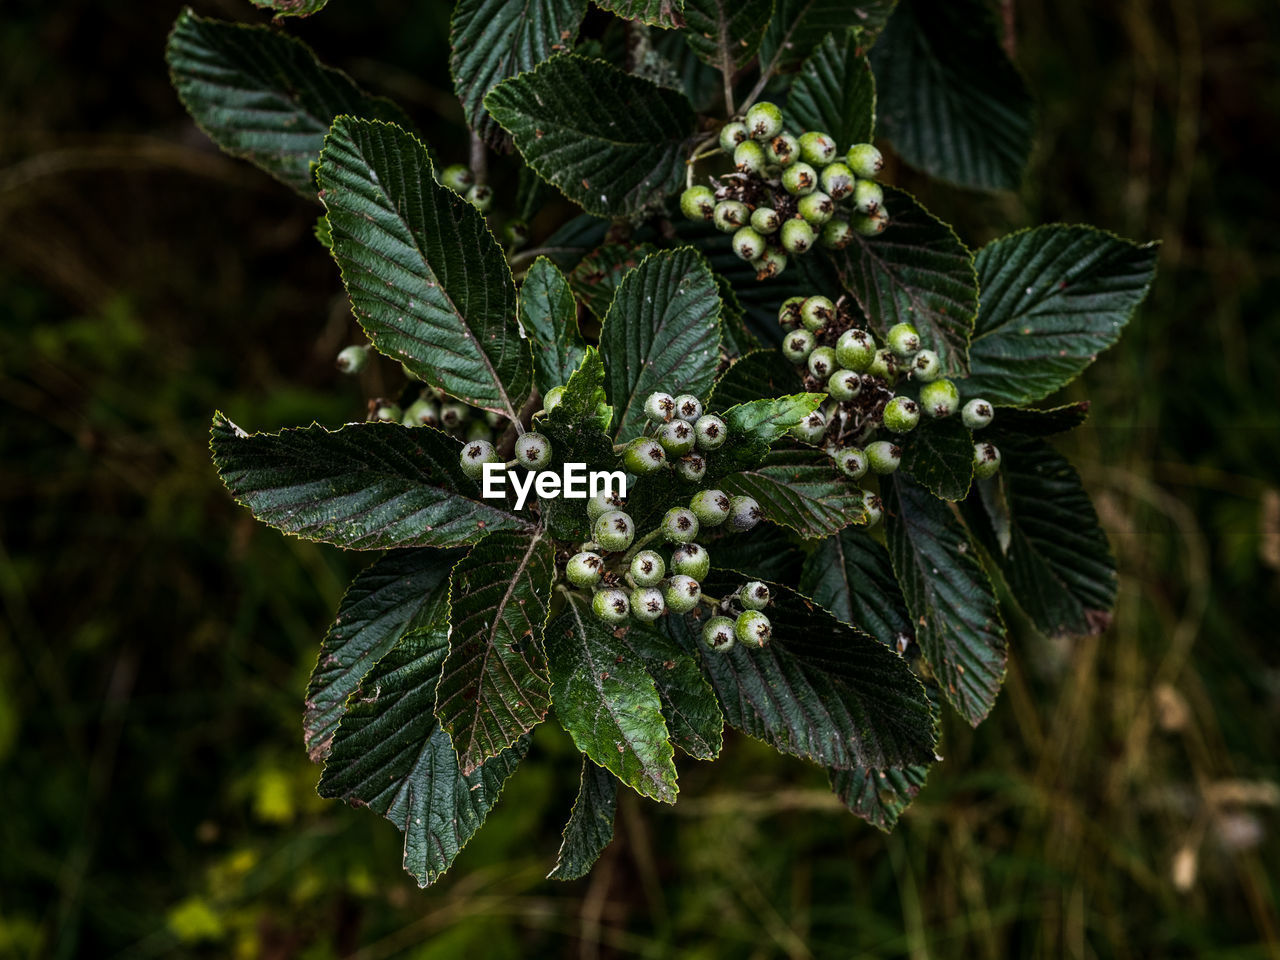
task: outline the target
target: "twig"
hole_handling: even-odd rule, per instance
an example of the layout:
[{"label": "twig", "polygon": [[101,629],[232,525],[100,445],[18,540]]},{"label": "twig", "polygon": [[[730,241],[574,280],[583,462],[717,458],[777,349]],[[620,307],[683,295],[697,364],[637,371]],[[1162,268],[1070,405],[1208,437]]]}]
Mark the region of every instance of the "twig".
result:
[{"label": "twig", "polygon": [[477,185],[485,185],[487,178],[487,149],[483,139],[473,130],[470,141],[470,167]]}]

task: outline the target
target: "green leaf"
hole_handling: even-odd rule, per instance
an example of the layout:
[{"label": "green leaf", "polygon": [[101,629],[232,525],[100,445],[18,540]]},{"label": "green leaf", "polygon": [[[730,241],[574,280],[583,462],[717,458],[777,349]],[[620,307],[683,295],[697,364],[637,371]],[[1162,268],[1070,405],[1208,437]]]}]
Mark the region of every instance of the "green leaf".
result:
[{"label": "green leaf", "polygon": [[653,254],[624,276],[601,329],[600,346],[609,370],[608,394],[615,411],[614,440],[622,443],[640,434],[646,419],[642,408],[648,395],[657,389],[674,394],[687,392],[703,398],[711,388],[718,363],[720,303],[716,283],[705,261],[693,248],[683,247]]},{"label": "green leaf", "polygon": [[773,12],[774,0],[685,0],[686,25],[685,36],[689,46],[703,62],[727,75],[746,65],[756,53]]},{"label": "green leaf", "polygon": [[836,618],[870,633],[887,646],[898,649],[915,634],[901,589],[895,577],[887,550],[864,530],[848,528],[821,542],[806,560],[799,581],[799,591],[830,611]]},{"label": "green leaf", "polygon": [[637,20],[647,25],[667,29],[684,26],[684,9],[686,0],[595,0],[597,6],[626,20]]},{"label": "green leaf", "polygon": [[747,328],[745,322],[745,310],[728,280],[721,275],[712,273],[717,285],[722,305],[721,318],[721,356],[728,359],[735,359],[759,347],[759,342]]},{"label": "green leaf", "polygon": [[967,352],[978,303],[978,283],[970,254],[949,226],[926,211],[911,195],[893,188],[886,188],[886,205],[892,221],[884,233],[872,238],[857,237],[846,249],[830,253],[843,282],[881,337],[895,324],[908,321],[919,331],[923,345],[939,354],[945,373],[962,376],[968,371]]},{"label": "green leaf", "polygon": [[304,539],[325,541],[348,549],[380,549],[411,546],[449,547],[473,543],[490,533],[531,528],[529,522],[497,502],[473,499],[480,489],[460,471],[458,441],[430,427],[410,428],[383,422],[352,424],[333,431],[317,426],[249,435],[218,413],[212,422],[211,443],[213,458],[221,478],[233,496],[263,522]]},{"label": "green leaf", "polygon": [[501,139],[501,130],[484,109],[484,96],[500,82],[532,69],[555,53],[569,48],[577,36],[586,8],[585,0],[458,0],[452,16],[450,69],[455,91],[461,101],[468,125],[492,144]]},{"label": "green leaf", "polygon": [[[983,437],[997,437],[1007,432],[1028,436],[1048,436],[1069,431],[1083,424],[1087,418],[1090,406],[1090,401],[1079,401],[1052,408],[1041,409],[1006,407],[996,407],[994,421]],[[966,382],[965,387],[969,391],[970,385]]]},{"label": "green leaf", "polygon": [[604,388],[605,372],[603,363],[595,347],[586,347],[580,364],[565,383],[565,390],[560,402],[552,411],[551,419],[559,423],[570,424],[585,422],[598,422],[599,407],[607,401]]},{"label": "green leaf", "polygon": [[708,455],[708,474],[714,478],[737,470],[753,468],[763,463],[774,443],[807,417],[827,399],[826,394],[799,393],[789,396],[751,400],[731,406],[721,414],[728,428],[728,439],[722,447]]},{"label": "green leaf", "polygon": [[976,548],[950,506],[900,475],[883,478],[881,488],[885,506],[886,537],[892,563],[916,629],[916,638],[950,702],[975,727],[992,710],[1007,664],[1006,636],[991,584],[976,555]]},{"label": "green leaf", "polygon": [[598,319],[604,319],[623,276],[636,267],[650,254],[657,251],[656,247],[648,243],[634,245],[626,244],[605,244],[585,256],[570,274],[569,281],[574,293]]},{"label": "green leaf", "polygon": [[865,522],[861,489],[838,472],[830,458],[821,450],[796,443],[787,443],[774,447],[760,467],[723,476],[717,481],[720,488],[732,495],[748,495],[756,499],[767,520],[788,527],[807,539],[830,536],[849,524]]},{"label": "green leaf", "polygon": [[860,53],[860,32],[851,29],[839,34],[829,34],[804,63],[792,86],[787,103],[787,120],[795,129],[826,131],[843,149],[855,143],[871,142],[875,126],[876,98],[875,82],[867,58]]},{"label": "green leaf", "polygon": [[166,54],[173,84],[185,108],[203,132],[228,154],[250,161],[308,198],[316,197],[313,171],[334,117],[345,114],[407,123],[401,110],[389,101],[366,94],[344,73],[321,65],[312,51],[300,41],[272,28],[228,23],[198,17],[189,8],[182,10],[168,39]]},{"label": "green leaf", "polygon": [[492,115],[513,136],[517,149],[536,172],[588,212],[602,216],[631,215],[653,205],[680,188],[684,175],[684,143],[694,127],[693,110],[684,95],[599,61],[561,53],[529,72],[501,83],[483,101]]},{"label": "green leaf", "polygon": [[515,742],[544,718],[550,708],[550,684],[542,640],[555,573],[554,545],[540,531],[517,533],[496,533],[477,544],[454,569],[450,581],[450,645],[437,690],[435,714],[450,735],[463,773],[468,774]]},{"label": "green leaf", "polygon": [[760,50],[761,67],[784,70],[803,61],[829,33],[841,34],[851,26],[873,33],[881,28],[892,10],[895,0],[777,0],[776,11],[765,34]]},{"label": "green leaf", "polygon": [[1001,518],[971,496],[965,507],[965,516],[974,532],[996,562],[1018,604],[1043,633],[1053,636],[1098,634],[1109,625],[1118,587],[1116,565],[1090,499],[1072,465],[1044,440],[1001,436],[1002,467],[999,474],[1008,511],[1007,549],[1002,546],[998,525]]},{"label": "green leaf", "polygon": [[570,818],[563,831],[562,842],[555,867],[548,875],[548,879],[571,880],[578,879],[586,875],[613,838],[616,806],[616,777],[583,756],[580,787]]},{"label": "green leaf", "polygon": [[505,782],[528,750],[527,737],[465,777],[458,768],[454,747],[432,713],[436,686],[448,645],[446,621],[439,621],[430,629],[407,634],[377,664],[361,684],[337,730],[318,788],[320,795],[371,808],[394,823],[404,834],[404,867],[424,888],[444,873],[495,805]]},{"label": "green leaf", "polygon": [[562,614],[547,627],[546,642],[553,686],[552,695],[557,717],[583,753],[641,794],[666,803],[675,803],[677,791],[674,753],[662,711],[662,703],[653,679],[641,664],[633,659],[627,646],[615,636],[614,631],[593,616],[588,598],[574,593]]},{"label": "green leaf", "polygon": [[516,295],[505,257],[476,208],[434,180],[432,162],[418,139],[394,126],[342,117],[336,121],[323,151],[318,177],[333,236],[333,250],[358,319],[379,351],[402,362],[421,379],[470,404],[514,419],[532,389],[532,359],[516,322]]},{"label": "green leaf", "polygon": [[602,244],[611,225],[611,221],[584,213],[572,218],[561,226],[540,245],[539,249],[562,270],[570,270],[586,255]]},{"label": "green leaf", "polygon": [[740,536],[722,527],[717,531],[704,531],[701,542],[711,551],[713,568],[728,568],[745,573],[755,579],[787,583],[798,582],[806,556],[800,545],[805,542],[784,528],[773,525],[763,525],[752,530],[749,536]]},{"label": "green leaf", "polygon": [[724,719],[713,691],[694,659],[667,635],[651,626],[636,623],[620,639],[652,677],[663,704],[663,715],[670,730],[672,742],[690,756],[702,760],[714,760],[722,748]]},{"label": "green leaf", "polygon": [[[935,726],[924,690],[903,658],[870,636],[842,622],[787,587],[775,584],[768,614],[774,631],[767,646],[753,650],[737,644],[726,652],[702,652],[702,663],[730,724],[786,753],[845,770],[860,767],[880,768],[930,762],[934,758]],[[666,617],[668,630],[688,649],[700,648],[701,623],[689,617]],[[703,588],[711,595],[722,596],[741,586],[743,576],[714,571]]]},{"label": "green leaf", "polygon": [[444,586],[452,567],[462,556],[461,552],[421,549],[388,552],[359,574],[344,595],[336,619],[322,643],[319,656],[308,685],[304,716],[304,740],[311,759],[317,762],[327,757],[338,722],[345,712],[347,701],[369,670],[407,632],[424,627],[440,617],[447,608],[447,590]]},{"label": "green leaf", "polygon": [[709,410],[720,413],[735,405],[749,402],[760,397],[779,397],[786,394],[799,394],[804,392],[804,383],[796,367],[788,361],[775,349],[762,349],[747,353],[731,364],[715,383],[708,405]]},{"label": "green leaf", "polygon": [[1138,244],[1086,226],[1050,225],[1002,237],[981,249],[975,259],[982,290],[982,301],[971,349],[971,370],[965,393],[999,404],[1023,405],[1046,397],[1078,376],[1101,352],[1114,344],[1146,295],[1154,278],[1158,248],[1156,244]]},{"label": "green leaf", "polygon": [[885,832],[891,831],[896,825],[901,814],[917,795],[927,779],[928,767],[921,765],[914,766],[881,770],[828,770],[828,777],[831,788],[850,811]]},{"label": "green leaf", "polygon": [[904,473],[939,498],[951,501],[961,501],[968,493],[973,477],[973,435],[957,416],[940,419],[922,418],[918,427],[907,436],[898,438],[903,450],[900,467]]},{"label": "green leaf", "polygon": [[543,396],[553,387],[564,385],[581,362],[587,348],[578,328],[576,304],[568,282],[552,261],[540,255],[529,269],[520,288],[518,301],[520,321],[533,346],[534,375],[537,388]]},{"label": "green leaf", "polygon": [[306,17],[318,12],[327,5],[328,0],[249,0],[257,7],[272,10],[277,17],[295,16],[300,17]]}]

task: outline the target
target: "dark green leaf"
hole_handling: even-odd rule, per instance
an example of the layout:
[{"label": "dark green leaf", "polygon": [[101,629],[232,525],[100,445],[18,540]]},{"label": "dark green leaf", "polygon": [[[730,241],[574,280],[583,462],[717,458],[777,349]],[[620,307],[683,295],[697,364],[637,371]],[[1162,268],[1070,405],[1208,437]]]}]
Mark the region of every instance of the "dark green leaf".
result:
[{"label": "dark green leaf", "polygon": [[333,250],[358,319],[379,351],[400,361],[423,380],[472,405],[514,418],[532,389],[532,359],[516,321],[516,295],[507,261],[486,225],[483,215],[473,206],[434,180],[431,160],[419,140],[395,126],[339,117],[326,141],[318,177],[333,236]]},{"label": "dark green leaf", "polygon": [[869,63],[860,51],[859,32],[851,29],[841,34],[829,34],[804,63],[792,86],[787,103],[787,120],[795,129],[826,131],[843,150],[853,143],[871,142],[875,126],[876,88]]},{"label": "dark green leaf", "polygon": [[[1045,409],[999,407],[995,408],[995,419],[983,438],[995,438],[1006,433],[1018,434],[1028,436],[1048,436],[1069,431],[1084,423],[1087,418],[1090,405],[1090,401],[1081,401]],[[971,384],[965,383],[965,389],[969,392]]]},{"label": "dark green leaf", "polygon": [[579,792],[569,819],[563,831],[562,842],[555,867],[548,875],[548,879],[573,880],[585,876],[613,838],[616,806],[616,778],[584,755],[583,759]]},{"label": "dark green leaf", "polygon": [[461,472],[458,441],[430,427],[409,428],[385,422],[354,424],[332,431],[316,425],[273,433],[247,434],[219,413],[212,422],[211,443],[214,462],[227,489],[260,520],[287,533],[352,549],[380,549],[411,546],[449,547],[473,543],[492,532],[529,529],[531,524],[498,501],[475,499],[480,487]]},{"label": "dark green leaf", "polygon": [[777,0],[776,12],[766,32],[760,50],[760,64],[777,69],[786,69],[803,61],[829,33],[841,34],[848,28],[856,26],[871,33],[880,29],[892,10],[895,0]]},{"label": "dark green leaf", "polygon": [[865,522],[861,489],[842,475],[824,452],[815,448],[790,442],[774,447],[760,467],[723,476],[717,482],[719,487],[729,494],[749,495],[756,499],[767,520],[788,527],[808,539],[830,536],[849,524]]},{"label": "dark green leaf", "polygon": [[462,557],[462,552],[421,549],[388,552],[356,576],[342,600],[335,622],[321,644],[318,661],[309,681],[304,712],[304,740],[312,761],[320,761],[328,754],[334,734],[350,696],[370,669],[406,632],[423,627],[440,617],[447,608],[447,580],[451,567]]},{"label": "dark green leaf", "polygon": [[828,778],[832,789],[850,811],[885,832],[893,829],[902,813],[923,787],[928,771],[926,766],[916,765],[903,768],[892,768],[878,771],[865,769],[851,770],[828,770]]},{"label": "dark green leaf", "polygon": [[727,279],[718,274],[713,274],[722,303],[721,320],[721,356],[730,359],[735,359],[761,346],[745,325],[745,312],[735,292]]},{"label": "dark green leaf", "polygon": [[625,274],[639,265],[650,254],[658,249],[648,242],[632,246],[628,244],[606,244],[586,255],[571,272],[569,281],[574,293],[598,319],[604,320],[617,288]]},{"label": "dark green leaf", "polygon": [[773,11],[774,0],[686,0],[685,10],[686,20],[685,36],[689,45],[702,61],[725,74],[729,75],[749,62],[757,51]]},{"label": "dark green leaf", "polygon": [[777,349],[762,349],[748,353],[732,363],[716,382],[707,408],[720,414],[733,405],[749,402],[760,397],[778,397],[788,394],[798,394],[804,392],[804,382],[796,368]]},{"label": "dark green leaf", "polygon": [[722,97],[722,79],[719,74],[700,59],[686,41],[684,31],[665,31],[655,34],[651,32],[649,38],[655,56],[662,59],[656,66],[659,71],[669,66],[674,83],[665,78],[658,81],[682,90],[697,113],[710,113]]},{"label": "dark green leaf", "polygon": [[532,71],[498,84],[484,99],[491,114],[513,137],[527,164],[588,212],[602,216],[629,215],[658,203],[680,187],[684,174],[683,144],[695,124],[693,111],[684,95],[601,62],[564,53],[547,60]]},{"label": "dark green leaf", "polygon": [[564,385],[581,362],[586,348],[578,327],[576,303],[567,280],[552,261],[540,255],[529,269],[519,291],[520,322],[533,345],[533,359],[536,385],[543,397],[552,387]]},{"label": "dark green leaf", "polygon": [[797,583],[806,557],[800,545],[803,541],[786,529],[773,525],[761,525],[752,530],[748,536],[740,536],[722,527],[718,531],[704,532],[702,542],[711,552],[713,568],[720,569],[728,568],[745,573],[755,579],[787,583]]},{"label": "dark green leaf", "polygon": [[1049,225],[1003,237],[981,249],[975,259],[983,295],[971,349],[971,374],[965,392],[999,404],[1023,405],[1044,398],[1077,377],[1101,352],[1114,344],[1146,295],[1153,280],[1158,249],[1155,244],[1137,244],[1087,226]]},{"label": "dark green leaf", "polygon": [[225,152],[250,161],[310,199],[317,194],[312,173],[334,117],[345,114],[406,123],[402,112],[392,102],[363,93],[347,75],[321,65],[311,50],[300,41],[269,27],[234,24],[198,17],[188,8],[180,14],[167,43],[166,57],[177,93],[197,125]]},{"label": "dark green leaf", "polygon": [[640,434],[645,420],[643,405],[649,394],[658,389],[672,394],[687,392],[704,398],[712,386],[718,362],[720,303],[716,283],[704,259],[689,246],[653,254],[623,278],[602,327],[600,346],[608,367],[608,394],[615,411],[614,439],[622,443]]},{"label": "dark green leaf", "polygon": [[991,710],[1003,679],[1007,657],[1005,632],[990,582],[976,555],[976,548],[950,506],[901,475],[882,479],[887,542],[893,566],[916,629],[916,638],[950,702],[975,727]]},{"label": "dark green leaf", "polygon": [[799,393],[788,396],[750,400],[731,406],[721,414],[728,428],[729,437],[723,446],[708,456],[708,474],[714,478],[736,471],[757,467],[764,461],[774,443],[807,417],[827,399],[825,394]]},{"label": "dark green leaf", "polygon": [[565,390],[560,402],[553,410],[550,418],[558,422],[569,424],[590,421],[597,421],[600,408],[606,401],[604,386],[605,372],[603,363],[595,347],[587,347],[580,363],[565,383]]},{"label": "dark green leaf", "polygon": [[587,214],[580,214],[562,225],[539,246],[540,250],[563,270],[571,270],[585,255],[602,245],[611,221]]},{"label": "dark green leaf", "polygon": [[847,528],[836,535],[823,541],[806,560],[799,582],[799,590],[828,610],[838,619],[868,632],[889,647],[899,650],[904,640],[913,640],[915,632],[886,549],[863,530]]},{"label": "dark green leaf", "polygon": [[488,141],[493,142],[501,138],[501,130],[484,109],[483,97],[499,82],[529,70],[555,53],[569,48],[576,37],[586,9],[585,0],[458,0],[452,16],[450,72],[468,124]]},{"label": "dark green leaf", "polygon": [[306,17],[318,12],[327,5],[328,0],[250,0],[254,5],[258,7],[272,10],[277,17],[293,16]]},{"label": "dark green leaf", "polygon": [[672,742],[695,759],[712,760],[719,755],[722,744],[724,719],[713,691],[703,676],[697,662],[665,633],[652,626],[638,624],[631,627],[620,639],[649,673],[662,700],[664,717],[670,730]]},{"label": "dark green leaf", "polygon": [[973,436],[957,416],[940,419],[922,418],[918,427],[905,437],[897,438],[903,449],[901,468],[904,473],[938,497],[950,501],[961,501],[968,493],[973,476]]},{"label": "dark green leaf", "polygon": [[866,316],[872,319],[881,336],[898,322],[909,322],[919,330],[924,347],[937,351],[947,374],[963,375],[968,371],[967,352],[978,303],[978,282],[970,254],[949,226],[931,215],[909,193],[886,187],[886,205],[892,221],[884,233],[872,238],[857,237],[846,249],[831,253],[842,280]]},{"label": "dark green leaf", "polygon": [[477,544],[455,568],[449,582],[450,645],[438,686],[435,714],[452,739],[462,772],[466,775],[519,739],[545,717],[550,707],[550,684],[542,642],[555,570],[554,545],[540,531],[529,533],[496,533]]},{"label": "dark green leaf", "polygon": [[582,752],[644,796],[674,804],[677,792],[674,752],[662,712],[662,703],[653,679],[610,628],[592,615],[589,600],[575,593],[562,614],[547,626],[546,643],[553,685],[552,695],[557,717]]},{"label": "dark green leaf", "polygon": [[599,7],[625,19],[639,21],[644,24],[666,29],[684,26],[684,11],[685,0],[594,0]]},{"label": "dark green leaf", "polygon": [[927,172],[960,185],[984,189],[1016,189],[1020,184],[1034,135],[1034,104],[1022,78],[1001,47],[992,15],[983,0],[901,0],[870,57],[882,95],[880,103],[881,133],[891,139],[903,159]]},{"label": "dark green leaf", "polygon": [[437,621],[433,628],[405,635],[365,678],[340,723],[318,788],[321,796],[371,808],[393,822],[404,834],[404,867],[424,888],[440,877],[480,826],[498,799],[505,782],[528,750],[527,738],[467,776],[461,775],[451,741],[432,713],[436,687],[447,648],[447,622]]}]

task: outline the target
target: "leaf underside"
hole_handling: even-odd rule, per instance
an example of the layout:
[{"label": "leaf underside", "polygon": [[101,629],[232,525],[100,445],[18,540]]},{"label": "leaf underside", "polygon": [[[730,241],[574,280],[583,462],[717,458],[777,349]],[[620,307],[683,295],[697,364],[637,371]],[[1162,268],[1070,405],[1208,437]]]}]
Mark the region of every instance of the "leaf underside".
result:
[{"label": "leaf underside", "polygon": [[586,875],[613,838],[616,807],[617,778],[584,755],[582,766],[579,792],[569,819],[565,826],[556,865],[548,875],[548,879],[575,880]]}]

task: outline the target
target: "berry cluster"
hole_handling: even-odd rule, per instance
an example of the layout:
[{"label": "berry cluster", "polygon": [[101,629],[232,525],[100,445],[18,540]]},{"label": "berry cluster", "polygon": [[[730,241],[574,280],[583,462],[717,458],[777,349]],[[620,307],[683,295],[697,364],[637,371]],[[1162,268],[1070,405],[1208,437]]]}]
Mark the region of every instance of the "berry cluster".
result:
[{"label": "berry cluster", "polygon": [[691,220],[710,220],[723,232],[732,233],[734,253],[752,264],[761,280],[779,274],[786,268],[788,255],[803,255],[819,244],[837,250],[850,244],[855,233],[867,237],[881,233],[889,223],[882,189],[875,179],[883,168],[883,157],[871,143],[854,144],[841,156],[834,138],[821,131],[805,131],[797,136],[785,129],[782,111],[772,102],[758,102],[748,110],[743,121],[732,121],[720,130],[719,147],[732,156],[736,170],[722,176],[716,189],[702,185],[690,186],[681,196],[681,212]]},{"label": "berry cluster", "polygon": [[[923,416],[940,419],[960,413],[966,429],[979,430],[993,421],[994,409],[985,399],[973,398],[961,407],[959,389],[952,380],[941,377],[941,361],[934,351],[923,348],[919,334],[912,325],[902,322],[889,329],[881,346],[870,331],[854,324],[848,311],[825,296],[791,297],[781,305],[778,317],[784,332],[782,352],[790,361],[804,368],[807,389],[827,392],[830,400],[791,430],[798,439],[827,446],[842,473],[857,481],[868,473],[889,474],[897,470],[903,451],[891,438],[872,439],[882,429],[895,438],[913,431]],[[993,476],[1000,464],[1000,452],[991,442],[974,443],[974,470],[979,479]],[[872,524],[882,515],[878,496],[866,494],[863,502]],[[917,386],[916,396],[896,392],[902,379]]]}]

